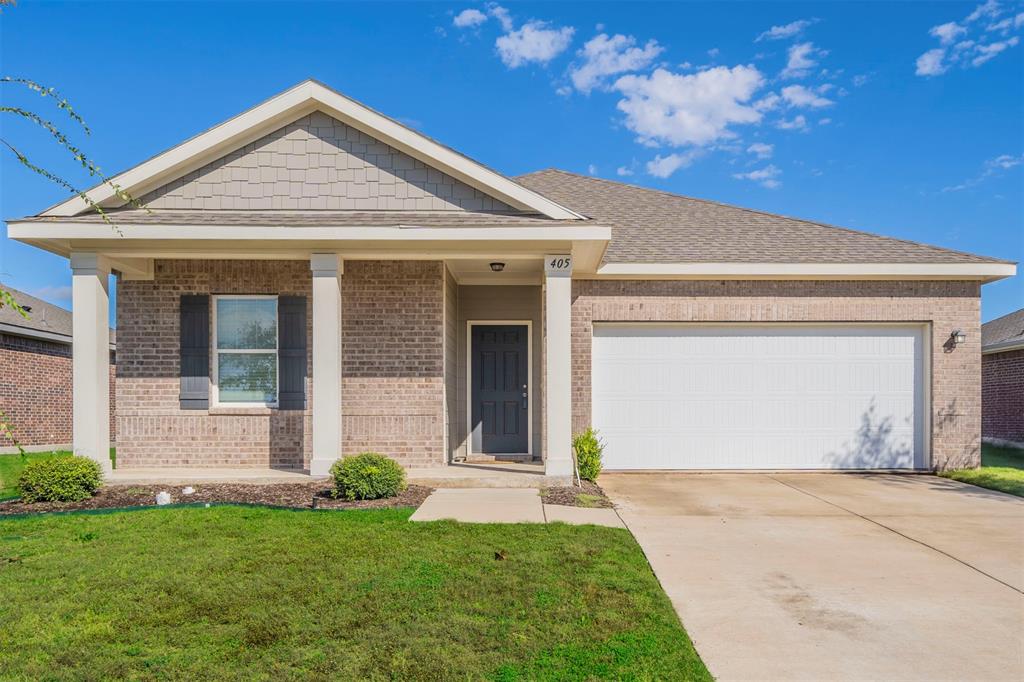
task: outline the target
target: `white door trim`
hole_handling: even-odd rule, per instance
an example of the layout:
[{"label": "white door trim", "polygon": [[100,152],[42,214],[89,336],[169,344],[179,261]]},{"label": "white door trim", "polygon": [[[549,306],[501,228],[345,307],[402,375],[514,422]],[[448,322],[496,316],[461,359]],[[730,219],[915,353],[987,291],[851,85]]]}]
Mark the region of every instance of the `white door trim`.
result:
[{"label": "white door trim", "polygon": [[533,457],[533,414],[534,402],[533,359],[533,347],[532,320],[526,319],[514,320],[501,319],[497,320],[466,320],[466,393],[465,400],[467,429],[465,436],[467,457],[489,453],[473,452],[472,430],[472,327],[477,326],[500,325],[521,325],[527,327],[528,355],[527,361],[528,413],[527,453],[501,453],[506,455],[525,454]]}]

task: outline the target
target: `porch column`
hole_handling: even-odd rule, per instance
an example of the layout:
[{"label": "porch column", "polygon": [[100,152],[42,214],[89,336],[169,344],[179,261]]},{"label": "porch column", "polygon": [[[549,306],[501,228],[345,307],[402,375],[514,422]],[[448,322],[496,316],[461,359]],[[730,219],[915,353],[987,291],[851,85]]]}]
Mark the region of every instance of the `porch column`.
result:
[{"label": "porch column", "polygon": [[112,470],[109,453],[110,441],[109,412],[109,300],[108,287],[109,265],[103,257],[93,252],[73,252],[70,259],[72,271],[73,337],[73,449],[76,454],[95,460],[106,474]]},{"label": "porch column", "polygon": [[572,474],[571,437],[571,284],[572,261],[570,255],[546,255],[545,260],[545,418],[546,431],[545,470],[546,475],[565,476]]},{"label": "porch column", "polygon": [[313,350],[312,429],[312,454],[309,473],[314,476],[328,475],[331,465],[342,456],[342,434],[341,421],[342,397],[341,380],[342,358],[341,330],[342,318],[341,288],[342,260],[338,254],[311,254],[312,286],[312,346]]}]

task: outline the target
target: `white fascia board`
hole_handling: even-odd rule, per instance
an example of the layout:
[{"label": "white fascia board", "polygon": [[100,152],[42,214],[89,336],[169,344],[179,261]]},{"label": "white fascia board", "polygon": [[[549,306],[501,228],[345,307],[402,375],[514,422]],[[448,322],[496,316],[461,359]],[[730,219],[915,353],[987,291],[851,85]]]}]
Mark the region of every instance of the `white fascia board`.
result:
[{"label": "white fascia board", "polygon": [[72,337],[70,336],[6,323],[0,323],[0,332],[22,337],[43,340],[68,345],[72,345]]},{"label": "white fascia board", "polygon": [[[534,211],[554,219],[581,220],[583,216],[428,138],[314,81],[306,81],[111,179],[111,182],[136,197],[158,187],[315,110],[321,110],[348,124],[521,210]],[[71,217],[89,210],[89,203],[77,196],[47,209],[42,215]],[[102,206],[117,205],[118,197],[108,183],[90,188],[86,193],[93,202]]]},{"label": "white fascia board", "polygon": [[611,239],[611,228],[602,226],[566,225],[538,227],[398,227],[391,226],[299,227],[238,225],[233,226],[189,225],[144,225],[118,224],[119,236],[106,224],[90,222],[73,222],[9,221],[8,226],[8,237],[21,240],[60,239],[85,240],[89,239],[129,241],[138,239],[157,240],[172,242],[186,240],[205,241],[209,240],[282,241],[310,240],[357,241],[606,241]]},{"label": "white fascia board", "polygon": [[922,279],[968,279],[988,282],[1012,276],[1016,273],[1016,264],[983,262],[979,263],[939,263],[933,264],[911,263],[733,263],[667,263],[663,264],[643,263],[609,263],[597,269],[596,278],[679,279]]},{"label": "white fascia board", "polygon": [[1019,350],[1024,350],[1024,339],[1011,339],[1011,340],[990,344],[982,347],[982,355],[986,355]]}]

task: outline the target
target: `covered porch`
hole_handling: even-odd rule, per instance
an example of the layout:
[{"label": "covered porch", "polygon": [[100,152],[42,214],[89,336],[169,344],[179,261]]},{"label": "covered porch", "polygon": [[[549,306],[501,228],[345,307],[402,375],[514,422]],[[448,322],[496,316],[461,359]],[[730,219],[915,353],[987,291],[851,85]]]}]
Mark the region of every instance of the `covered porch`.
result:
[{"label": "covered porch", "polygon": [[[142,226],[120,225],[124,236],[111,238],[108,226],[52,226],[38,243],[69,256],[73,275],[74,323],[74,449],[102,463],[111,482],[202,480],[223,476],[254,480],[326,475],[338,457],[370,449],[394,457],[408,469],[410,478],[482,485],[532,485],[539,477],[567,477],[571,472],[570,312],[572,272],[597,270],[608,229],[591,226],[528,228],[348,228],[333,241],[309,242],[306,230],[283,228],[279,240],[242,243],[200,238],[189,230],[159,239]],[[210,321],[199,324],[215,337],[218,297],[305,299],[302,339],[293,343],[294,365],[304,365],[297,385],[294,372],[286,377],[280,324],[275,395],[264,404],[233,405],[220,397],[217,373],[223,351],[212,338],[190,350],[183,323],[186,296],[209,296]],[[118,375],[118,471],[109,471],[107,413],[110,382],[104,373],[110,273],[117,274],[120,347]],[[489,413],[478,404],[503,395],[481,396],[472,379],[488,371],[514,373],[522,420],[511,419],[511,404]],[[488,331],[524,330],[522,369],[474,366],[473,353],[509,356],[509,348],[476,348],[495,338]],[[495,425],[504,429],[514,420],[524,448],[505,441],[492,448]]]}]

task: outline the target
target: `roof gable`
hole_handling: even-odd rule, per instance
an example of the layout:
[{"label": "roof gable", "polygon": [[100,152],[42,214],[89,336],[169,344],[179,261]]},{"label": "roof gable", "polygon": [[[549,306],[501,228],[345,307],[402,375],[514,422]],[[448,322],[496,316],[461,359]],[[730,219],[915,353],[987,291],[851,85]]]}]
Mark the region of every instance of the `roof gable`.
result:
[{"label": "roof gable", "polygon": [[459,180],[318,110],[299,119],[139,198],[140,204],[153,209],[217,210],[306,210],[485,211],[513,212],[513,207]]},{"label": "roof gable", "polygon": [[[519,211],[539,214],[556,219],[579,220],[582,216],[463,155],[315,81],[308,80],[112,178],[113,183],[137,198],[145,196],[291,124],[315,112],[321,112],[395,150]],[[89,212],[88,202],[76,196],[48,209],[41,215],[70,217]],[[89,198],[101,206],[112,208],[123,204],[107,184],[101,184],[87,191]]]}]

